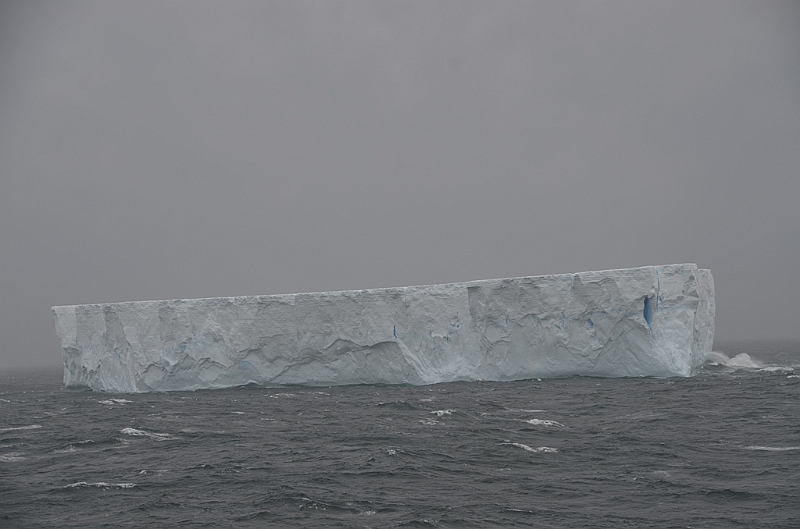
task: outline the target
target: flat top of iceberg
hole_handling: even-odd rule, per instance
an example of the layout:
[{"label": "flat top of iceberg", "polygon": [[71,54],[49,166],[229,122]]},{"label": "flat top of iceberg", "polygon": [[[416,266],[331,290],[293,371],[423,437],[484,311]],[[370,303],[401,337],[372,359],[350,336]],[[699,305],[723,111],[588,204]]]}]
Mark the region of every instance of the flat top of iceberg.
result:
[{"label": "flat top of iceberg", "polygon": [[186,298],[155,300],[148,300],[67,305],[55,306],[51,308],[87,307],[109,305],[160,303],[167,302],[180,303],[210,300],[228,300],[247,299],[267,297],[279,298],[283,296],[306,295],[312,296],[317,295],[340,294],[402,290],[406,288],[421,289],[432,289],[445,288],[458,285],[478,285],[484,283],[508,280],[535,279],[543,280],[562,277],[592,275],[626,275],[647,269],[697,269],[697,265],[693,263],[684,263],[680,264],[660,265],[651,265],[638,267],[579,272],[575,273],[548,274],[536,276],[520,276],[509,278],[501,278],[474,280],[448,283],[424,285],[414,285],[402,287],[384,287],[335,291],[305,292],[281,294],[208,297],[204,298]]}]

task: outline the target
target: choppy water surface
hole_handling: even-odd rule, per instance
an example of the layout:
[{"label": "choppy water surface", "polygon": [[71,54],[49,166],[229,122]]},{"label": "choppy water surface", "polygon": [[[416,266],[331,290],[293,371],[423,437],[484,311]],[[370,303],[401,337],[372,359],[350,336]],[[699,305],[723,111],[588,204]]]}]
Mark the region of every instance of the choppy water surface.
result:
[{"label": "choppy water surface", "polygon": [[800,527],[800,343],[764,344],[731,344],[699,375],[690,379],[628,379],[570,378],[502,383],[467,382],[428,386],[246,387],[224,390],[146,394],[113,394],[63,389],[60,370],[0,372],[0,527],[174,526],[307,527]]}]

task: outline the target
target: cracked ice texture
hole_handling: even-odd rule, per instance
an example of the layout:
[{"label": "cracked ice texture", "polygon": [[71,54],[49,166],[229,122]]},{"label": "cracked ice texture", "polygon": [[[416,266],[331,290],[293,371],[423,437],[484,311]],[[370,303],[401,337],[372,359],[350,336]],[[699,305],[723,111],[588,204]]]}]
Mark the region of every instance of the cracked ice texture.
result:
[{"label": "cracked ice texture", "polygon": [[101,391],[135,392],[227,387],[251,382],[262,383],[323,385],[389,383],[428,384],[460,380],[504,380],[575,375],[602,376],[691,376],[711,350],[714,332],[714,287],[711,273],[690,263],[570,274],[477,281],[437,285],[335,292],[62,306],[53,308],[65,365],[64,381],[67,386],[85,386]]}]

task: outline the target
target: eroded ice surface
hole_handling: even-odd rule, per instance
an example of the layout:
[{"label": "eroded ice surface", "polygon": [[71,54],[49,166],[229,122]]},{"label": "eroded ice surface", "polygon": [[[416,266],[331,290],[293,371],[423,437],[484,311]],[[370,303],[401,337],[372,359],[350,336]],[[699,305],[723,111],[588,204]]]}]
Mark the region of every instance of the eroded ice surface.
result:
[{"label": "eroded ice surface", "polygon": [[504,380],[571,375],[616,376],[691,376],[711,350],[714,331],[714,288],[711,273],[690,263],[571,274],[488,280],[438,285],[335,292],[62,306],[53,308],[65,364],[64,382],[68,386],[87,386],[96,390],[128,392],[226,387],[250,382],[323,385],[370,383],[427,384],[459,380]]}]

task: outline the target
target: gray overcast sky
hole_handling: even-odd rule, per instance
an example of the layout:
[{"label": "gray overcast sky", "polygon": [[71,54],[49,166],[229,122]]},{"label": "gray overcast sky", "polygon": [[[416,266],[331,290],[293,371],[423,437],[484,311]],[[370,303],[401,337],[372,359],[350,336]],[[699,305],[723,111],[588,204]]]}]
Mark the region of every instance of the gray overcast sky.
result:
[{"label": "gray overcast sky", "polygon": [[63,304],[279,293],[411,285],[684,262],[711,268],[717,284],[717,339],[800,338],[800,170],[800,3],[767,1],[531,2],[370,2],[38,1],[0,2],[0,368],[61,363],[50,306]]}]

